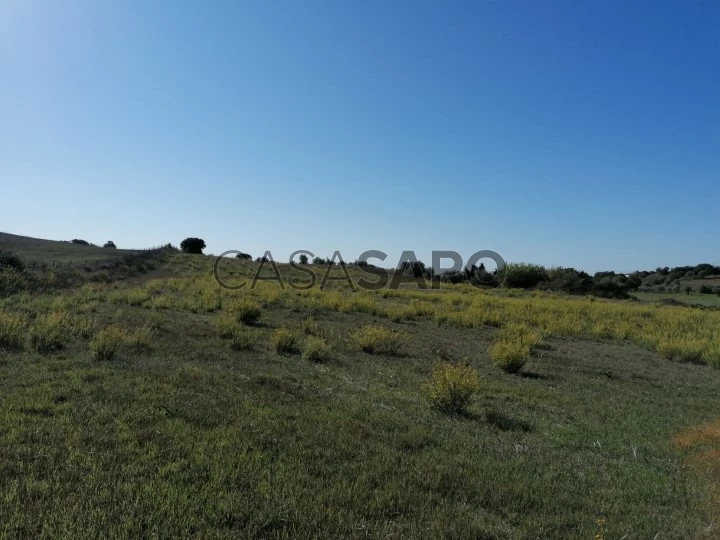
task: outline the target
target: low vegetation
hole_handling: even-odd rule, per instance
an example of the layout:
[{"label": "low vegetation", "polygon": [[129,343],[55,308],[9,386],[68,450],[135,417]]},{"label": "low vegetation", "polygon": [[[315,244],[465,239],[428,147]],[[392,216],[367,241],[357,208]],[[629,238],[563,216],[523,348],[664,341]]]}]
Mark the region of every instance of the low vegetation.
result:
[{"label": "low vegetation", "polygon": [[[720,369],[720,310],[570,295],[535,288],[486,290],[444,282],[439,290],[351,290],[341,280],[299,291],[267,280],[234,293],[216,286],[209,257],[167,251],[156,267],[137,274],[110,273],[101,281],[92,270],[70,285],[12,290],[0,299],[0,393],[3,397],[0,480],[6,488],[0,498],[0,535],[11,537],[360,537],[591,538],[602,527],[605,538],[717,537],[717,495],[711,447],[685,441],[720,419]],[[258,264],[232,257],[227,271],[239,280],[252,278]],[[0,274],[28,279],[28,263],[21,268],[9,263]],[[546,269],[544,280],[574,282],[571,273]],[[305,276],[285,264],[280,266],[283,277],[301,280]],[[67,250],[103,249],[63,243]],[[347,266],[354,279],[360,267]]]}]

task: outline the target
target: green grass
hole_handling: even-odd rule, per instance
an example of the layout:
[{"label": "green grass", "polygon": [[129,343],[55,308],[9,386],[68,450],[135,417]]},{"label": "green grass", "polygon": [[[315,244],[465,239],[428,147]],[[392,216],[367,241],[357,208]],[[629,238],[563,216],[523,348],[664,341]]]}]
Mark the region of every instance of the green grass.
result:
[{"label": "green grass", "polygon": [[[687,452],[672,443],[675,433],[720,418],[720,369],[671,361],[630,341],[605,339],[601,327],[596,337],[549,336],[533,351],[520,374],[510,375],[495,367],[487,352],[502,330],[491,312],[478,325],[465,318],[472,300],[469,294],[380,292],[371,301],[357,294],[278,292],[271,283],[257,293],[263,317],[251,328],[231,319],[234,305],[220,292],[192,288],[209,273],[210,259],[176,254],[168,265],[126,284],[95,284],[42,296],[20,295],[0,300],[1,311],[27,318],[62,309],[76,320],[92,319],[93,331],[65,335],[61,349],[40,352],[30,347],[0,349],[0,484],[0,535],[11,537],[245,537],[268,538],[342,537],[437,538],[592,538],[600,517],[606,519],[606,538],[685,538],[717,535],[709,480],[686,465]],[[439,360],[468,365],[480,375],[479,392],[469,399],[463,414],[447,414],[432,406],[423,390]],[[380,326],[406,337],[398,355],[364,353],[352,337],[359,328]],[[320,335],[332,353],[321,362],[308,361],[298,354],[278,354],[273,336],[286,327],[302,350],[307,335]],[[109,325],[124,329],[122,350],[111,359],[95,359],[90,343]],[[430,306],[448,305],[452,316],[439,325]],[[234,264],[237,277],[251,274],[253,265]],[[234,332],[243,332],[240,346],[231,347]],[[148,346],[129,347],[125,335]],[[172,278],[152,281],[157,276],[191,276],[190,280]],[[252,345],[245,348],[245,332],[252,333]],[[156,298],[166,298],[162,309],[154,308]],[[678,307],[700,317],[707,312]]]},{"label": "green grass", "polygon": [[[137,250],[115,249],[107,249],[96,246],[75,245],[68,242],[47,240],[9,234],[0,232],[0,249],[7,249],[15,252],[27,263],[32,264],[33,262],[51,265],[54,263],[58,265],[75,265],[87,263],[93,265],[99,262],[116,258],[120,256],[137,252]],[[102,240],[97,239],[100,247],[108,240]]]},{"label": "green grass", "polygon": [[665,293],[633,292],[633,296],[644,302],[653,303],[663,302],[665,300],[670,300],[687,306],[697,305],[707,307],[720,308],[720,296],[713,294],[703,294],[693,293],[689,294],[681,293]]}]

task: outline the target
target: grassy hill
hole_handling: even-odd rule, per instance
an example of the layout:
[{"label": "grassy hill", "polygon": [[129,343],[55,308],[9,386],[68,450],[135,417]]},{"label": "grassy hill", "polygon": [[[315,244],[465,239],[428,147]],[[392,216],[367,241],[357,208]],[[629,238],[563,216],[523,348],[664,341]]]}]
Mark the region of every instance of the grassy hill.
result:
[{"label": "grassy hill", "polygon": [[[720,479],[718,432],[720,377],[720,362],[720,313],[696,309],[513,291],[483,291],[468,286],[443,284],[442,290],[352,290],[339,280],[320,290],[324,267],[315,286],[301,291],[289,286],[290,279],[307,279],[303,272],[279,265],[285,288],[270,280],[249,287],[259,264],[226,259],[220,269],[227,284],[249,283],[243,290],[227,291],[214,282],[212,258],[175,253],[157,269],[125,282],[91,283],[42,294],[17,294],[0,300],[0,483],[0,535],[15,537],[168,536],[284,538],[312,537],[467,538],[659,538],[716,537]],[[436,367],[469,366],[480,378],[479,390],[459,414],[434,408],[426,389]],[[496,366],[498,342],[523,348],[531,338],[521,371],[510,374]],[[369,326],[385,329],[372,348],[359,338],[358,330]],[[382,334],[396,339],[399,349],[382,349]],[[358,268],[349,268],[353,282],[360,277]],[[320,342],[319,355],[306,354]]]},{"label": "grassy hill", "polygon": [[13,251],[26,261],[30,263],[34,262],[48,264],[81,264],[86,263],[93,264],[135,252],[138,250],[110,249],[94,246],[79,245],[68,242],[39,239],[0,232],[0,248]]}]

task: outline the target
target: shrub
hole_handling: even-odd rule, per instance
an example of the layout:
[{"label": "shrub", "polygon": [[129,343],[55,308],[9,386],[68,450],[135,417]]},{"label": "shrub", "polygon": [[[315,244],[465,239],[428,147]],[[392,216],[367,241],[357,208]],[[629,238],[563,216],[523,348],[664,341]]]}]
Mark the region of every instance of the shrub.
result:
[{"label": "shrub", "polygon": [[460,365],[445,363],[439,365],[435,368],[431,377],[423,386],[423,390],[434,407],[446,412],[457,413],[463,412],[473,394],[478,391],[480,386],[477,371],[468,365]]},{"label": "shrub", "polygon": [[499,331],[496,341],[491,346],[489,350],[489,354],[495,365],[509,373],[516,373],[523,367],[531,353],[532,349],[540,344],[542,340],[542,336],[538,330],[531,328],[523,323],[509,323]]},{"label": "shrub", "polygon": [[81,239],[74,239],[70,241],[72,244],[79,245],[89,246],[91,245],[88,241]]},{"label": "shrub", "polygon": [[112,241],[107,241],[103,246],[103,248],[116,249],[116,246],[114,242]]},{"label": "shrub", "polygon": [[279,328],[271,335],[271,342],[276,351],[280,354],[293,354],[299,352],[298,341],[298,335],[286,328]]},{"label": "shrub", "polygon": [[8,250],[0,249],[0,271],[1,271],[7,268],[11,268],[19,272],[21,272],[25,269],[25,265],[18,255],[13,252]]},{"label": "shrub", "polygon": [[530,347],[520,342],[501,341],[497,341],[490,347],[489,352],[491,358],[497,367],[499,367],[508,373],[517,373],[525,364],[530,354]]},{"label": "shrub", "polygon": [[315,336],[319,335],[320,331],[319,326],[315,319],[311,316],[307,316],[302,322],[301,328],[304,334],[309,335]]},{"label": "shrub", "polygon": [[231,335],[230,348],[235,351],[248,350],[252,349],[255,345],[257,340],[255,334],[248,330],[236,329],[236,331]]},{"label": "shrub", "polygon": [[713,292],[712,288],[710,286],[706,285],[702,285],[701,287],[700,285],[699,292],[701,294],[712,294]]},{"label": "shrub", "polygon": [[241,252],[236,255],[237,260],[238,259],[243,260],[252,260],[252,256],[249,254],[242,252]]},{"label": "shrub", "polygon": [[302,359],[318,362],[326,360],[331,349],[327,343],[323,338],[315,336],[310,336],[305,341],[302,352]]},{"label": "shrub", "polygon": [[183,252],[194,254],[202,254],[202,250],[206,247],[205,241],[199,238],[189,237],[181,242],[180,246]]},{"label": "shrub", "polygon": [[407,342],[409,336],[405,333],[395,331],[382,326],[374,325],[367,325],[354,332],[350,337],[365,353],[372,353],[393,355],[398,353],[399,349]]},{"label": "shrub", "polygon": [[39,317],[33,322],[29,334],[31,346],[39,352],[48,352],[61,349],[63,345],[63,335],[67,329],[65,322],[65,315],[60,312],[56,312],[43,316]]},{"label": "shrub", "polygon": [[510,263],[505,268],[505,274],[504,285],[510,288],[521,288],[526,289],[534,287],[547,279],[547,272],[545,268],[541,266],[533,264],[517,263]]},{"label": "shrub", "polygon": [[218,330],[218,334],[221,338],[225,339],[229,339],[233,336],[237,329],[237,321],[235,317],[231,314],[224,314],[220,316],[216,324]]},{"label": "shrub", "polygon": [[25,328],[25,319],[21,316],[0,312],[0,349],[14,350],[18,350],[22,348],[24,340]]},{"label": "shrub", "polygon": [[94,337],[90,343],[90,349],[96,359],[101,360],[110,360],[115,357],[125,343],[127,338],[127,333],[121,327],[114,325],[110,325],[102,330]]},{"label": "shrub", "polygon": [[256,322],[261,317],[262,311],[261,306],[255,300],[249,299],[243,299],[230,306],[230,311],[239,323],[248,325]]}]

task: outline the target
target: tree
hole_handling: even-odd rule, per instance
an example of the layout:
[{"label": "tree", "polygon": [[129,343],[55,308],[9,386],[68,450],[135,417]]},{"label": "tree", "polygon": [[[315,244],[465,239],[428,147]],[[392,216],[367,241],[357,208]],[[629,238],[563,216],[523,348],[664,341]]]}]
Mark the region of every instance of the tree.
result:
[{"label": "tree", "polygon": [[202,254],[202,250],[206,247],[205,241],[199,238],[189,237],[181,242],[180,246],[183,252],[187,253],[196,254]]},{"label": "tree", "polygon": [[299,259],[300,264],[304,265],[308,264],[308,257],[307,255],[303,253],[304,254],[300,254]]},{"label": "tree", "polygon": [[103,249],[104,248],[116,249],[116,246],[114,242],[112,241],[108,241],[103,245]]},{"label": "tree", "polygon": [[88,246],[91,244],[87,241],[82,239],[74,239],[70,241],[72,244]]},{"label": "tree", "polygon": [[252,260],[252,256],[249,254],[243,252],[236,254],[236,258],[242,260]]}]

